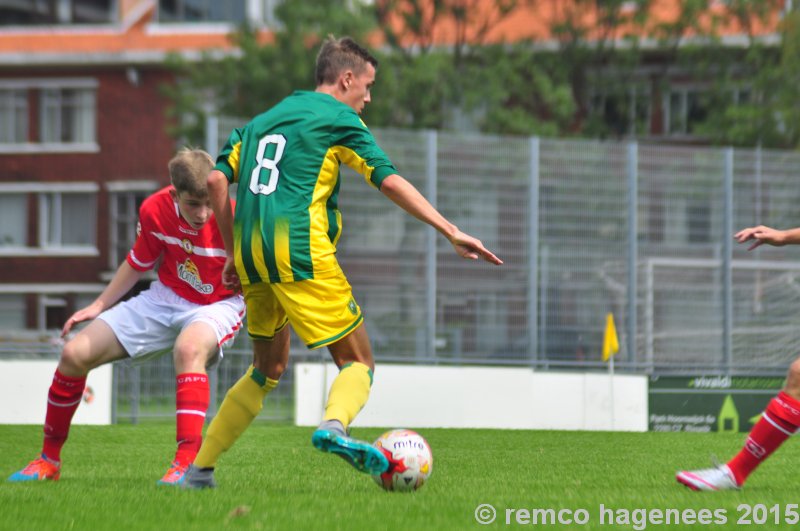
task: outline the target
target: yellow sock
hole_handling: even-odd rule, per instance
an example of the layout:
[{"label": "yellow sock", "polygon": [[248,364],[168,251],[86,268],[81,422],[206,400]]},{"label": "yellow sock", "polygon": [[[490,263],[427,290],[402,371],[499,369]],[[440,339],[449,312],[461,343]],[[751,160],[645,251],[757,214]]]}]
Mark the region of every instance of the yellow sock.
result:
[{"label": "yellow sock", "polygon": [[264,397],[278,385],[278,381],[268,378],[251,365],[246,374],[239,379],[228,391],[217,413],[208,428],[201,447],[194,461],[194,465],[200,468],[215,467],[218,459],[221,454],[229,449],[251,423],[261,410]]},{"label": "yellow sock", "polygon": [[346,429],[367,402],[372,384],[373,374],[367,365],[357,362],[352,362],[343,366],[331,387],[323,420],[339,420]]}]

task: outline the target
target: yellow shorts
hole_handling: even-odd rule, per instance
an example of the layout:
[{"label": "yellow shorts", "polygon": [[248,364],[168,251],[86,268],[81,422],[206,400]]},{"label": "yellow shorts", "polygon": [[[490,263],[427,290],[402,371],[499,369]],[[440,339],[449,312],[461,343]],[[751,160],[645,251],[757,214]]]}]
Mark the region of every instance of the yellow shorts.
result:
[{"label": "yellow shorts", "polygon": [[260,283],[242,286],[247,309],[248,333],[252,339],[270,339],[289,322],[299,337],[311,350],[333,343],[352,332],[364,320],[361,309],[352,296],[352,288],[342,272],[336,276],[322,279],[313,279],[283,283]]}]

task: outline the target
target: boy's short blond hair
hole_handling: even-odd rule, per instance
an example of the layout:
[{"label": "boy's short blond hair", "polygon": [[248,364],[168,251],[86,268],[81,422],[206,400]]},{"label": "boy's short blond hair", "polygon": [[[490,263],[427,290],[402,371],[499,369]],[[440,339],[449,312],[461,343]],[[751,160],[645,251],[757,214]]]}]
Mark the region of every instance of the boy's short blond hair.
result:
[{"label": "boy's short blond hair", "polygon": [[168,168],[171,182],[178,194],[184,192],[199,198],[204,198],[208,196],[206,181],[208,175],[213,168],[214,161],[210,154],[200,149],[194,149],[186,147],[181,149],[168,163]]}]

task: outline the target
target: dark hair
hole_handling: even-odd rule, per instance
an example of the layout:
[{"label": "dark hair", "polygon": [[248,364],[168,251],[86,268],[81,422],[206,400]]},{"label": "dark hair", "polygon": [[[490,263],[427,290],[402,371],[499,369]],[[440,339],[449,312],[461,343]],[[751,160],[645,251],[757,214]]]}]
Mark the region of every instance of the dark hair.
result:
[{"label": "dark hair", "polygon": [[333,35],[329,35],[322,44],[316,60],[315,80],[318,85],[334,83],[340,74],[349,68],[355,73],[362,73],[368,63],[377,69],[378,63],[377,59],[350,37],[343,37],[336,39]]}]

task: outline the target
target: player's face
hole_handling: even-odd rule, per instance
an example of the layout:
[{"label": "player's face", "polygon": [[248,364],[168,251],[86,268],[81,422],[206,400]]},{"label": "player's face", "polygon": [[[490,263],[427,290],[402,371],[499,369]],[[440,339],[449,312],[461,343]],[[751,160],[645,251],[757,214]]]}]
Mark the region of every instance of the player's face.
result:
[{"label": "player's face", "polygon": [[174,197],[179,207],[180,212],[185,221],[194,229],[200,229],[207,223],[211,216],[212,212],[209,198],[199,198],[187,192],[183,192],[179,193],[175,192]]},{"label": "player's face", "polygon": [[365,105],[371,101],[371,88],[375,81],[376,71],[372,64],[367,63],[366,68],[359,74],[350,73],[345,79],[346,89],[343,98],[343,102],[355,110],[359,115],[364,110]]}]

